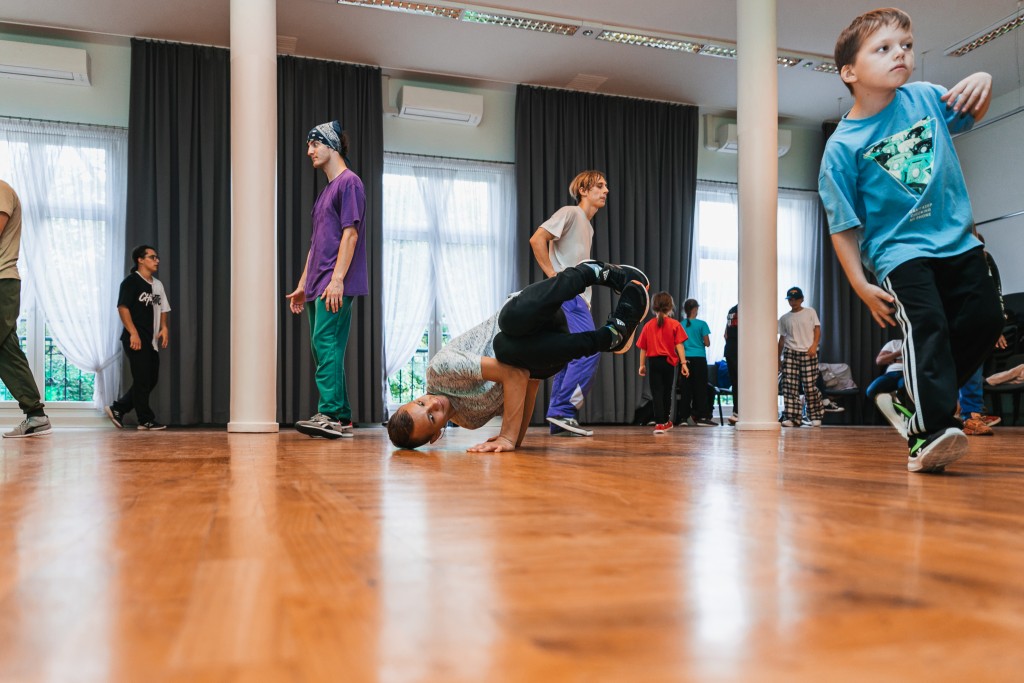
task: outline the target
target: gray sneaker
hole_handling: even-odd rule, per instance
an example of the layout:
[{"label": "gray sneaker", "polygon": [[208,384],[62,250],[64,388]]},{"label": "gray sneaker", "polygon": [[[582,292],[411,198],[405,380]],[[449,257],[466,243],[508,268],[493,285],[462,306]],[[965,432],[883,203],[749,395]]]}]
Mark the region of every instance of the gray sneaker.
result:
[{"label": "gray sneaker", "polygon": [[352,427],[351,421],[339,421],[319,412],[309,419],[296,422],[295,426],[296,430],[311,437],[321,437],[331,439],[344,438],[350,438],[354,436],[351,431]]},{"label": "gray sneaker", "polygon": [[554,435],[563,435],[561,434],[589,437],[593,436],[593,431],[582,427],[576,419],[569,417],[547,417],[546,420],[552,425],[551,432]]},{"label": "gray sneaker", "polygon": [[19,424],[10,431],[3,433],[3,438],[21,438],[37,436],[49,434],[51,430],[51,423],[46,415],[35,417],[27,417]]}]

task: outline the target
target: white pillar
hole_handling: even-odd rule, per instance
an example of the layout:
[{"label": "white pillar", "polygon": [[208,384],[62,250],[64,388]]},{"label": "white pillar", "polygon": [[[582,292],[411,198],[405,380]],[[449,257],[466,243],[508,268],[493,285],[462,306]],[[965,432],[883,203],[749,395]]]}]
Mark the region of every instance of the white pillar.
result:
[{"label": "white pillar", "polygon": [[739,331],[739,383],[741,398],[739,429],[751,430],[778,430],[777,411],[777,299],[783,295],[777,292],[778,98],[777,65],[776,0],[737,0],[738,101],[739,285],[740,326]]},{"label": "white pillar", "polygon": [[277,121],[276,0],[230,0],[231,154],[232,225],[231,230],[231,320],[230,411],[229,432],[277,432],[277,314],[284,301],[277,287],[276,238],[276,177]]}]

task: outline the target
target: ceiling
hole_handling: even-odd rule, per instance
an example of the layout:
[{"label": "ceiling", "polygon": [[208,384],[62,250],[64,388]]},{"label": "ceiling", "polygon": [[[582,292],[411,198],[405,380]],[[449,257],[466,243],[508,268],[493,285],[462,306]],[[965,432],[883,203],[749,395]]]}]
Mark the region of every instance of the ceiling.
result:
[{"label": "ceiling", "polygon": [[[278,0],[278,35],[296,37],[296,55],[377,65],[393,76],[431,74],[482,81],[483,85],[523,83],[565,88],[579,74],[606,78],[595,92],[701,105],[705,112],[722,113],[736,110],[736,61],[605,42],[577,35],[569,37],[335,4],[330,0]],[[229,44],[229,0],[177,0],[168,3],[149,0],[5,0],[3,14],[6,23],[112,36],[139,37],[225,46]],[[917,59],[916,78],[951,86],[968,73],[981,70],[993,73],[995,97],[1019,89],[1024,28],[959,58],[943,56],[943,50],[1019,10],[1019,0],[903,0],[899,5],[913,16]],[[736,42],[736,4],[731,0],[526,0],[486,0],[481,6],[563,18],[592,26],[627,27],[642,31],[704,37]],[[880,0],[778,0],[778,49],[831,56],[836,35],[855,15],[878,6]],[[838,77],[798,68],[779,69],[779,113],[788,122],[814,125],[850,107],[851,99]]]}]

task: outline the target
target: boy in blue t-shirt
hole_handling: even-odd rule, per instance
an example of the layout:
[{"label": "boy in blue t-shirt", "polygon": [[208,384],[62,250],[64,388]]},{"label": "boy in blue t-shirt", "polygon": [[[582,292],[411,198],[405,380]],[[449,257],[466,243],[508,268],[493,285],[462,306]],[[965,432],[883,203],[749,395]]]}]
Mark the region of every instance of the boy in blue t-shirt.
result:
[{"label": "boy in blue t-shirt", "polygon": [[[991,97],[991,76],[980,72],[967,77],[950,90],[926,82],[907,83],[915,65],[910,17],[898,9],[880,9],[858,16],[836,41],[835,56],[841,78],[854,95],[855,103],[827,143],[819,175],[819,191],[827,211],[833,243],[847,277],[880,326],[899,324],[903,330],[906,392],[913,406],[896,405],[907,421],[909,471],[937,471],[966,454],[967,440],[955,415],[958,387],[980,366],[1001,332],[1002,316],[997,292],[973,229],[973,218],[964,178],[949,134],[968,129],[987,112]],[[868,283],[861,262],[874,273],[881,287]]]}]

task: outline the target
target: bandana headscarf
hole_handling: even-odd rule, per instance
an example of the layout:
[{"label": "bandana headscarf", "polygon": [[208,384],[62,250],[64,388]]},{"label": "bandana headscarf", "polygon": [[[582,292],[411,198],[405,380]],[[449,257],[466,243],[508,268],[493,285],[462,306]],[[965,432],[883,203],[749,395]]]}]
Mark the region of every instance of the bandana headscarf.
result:
[{"label": "bandana headscarf", "polygon": [[340,122],[336,121],[324,123],[316,126],[310,130],[307,136],[307,142],[316,140],[324,144],[341,153],[341,136],[344,132]]}]

